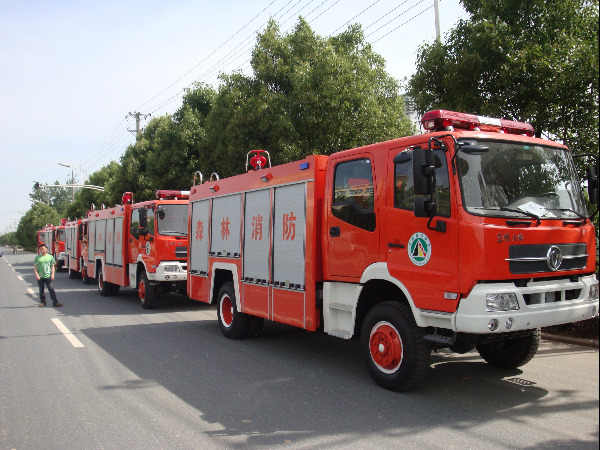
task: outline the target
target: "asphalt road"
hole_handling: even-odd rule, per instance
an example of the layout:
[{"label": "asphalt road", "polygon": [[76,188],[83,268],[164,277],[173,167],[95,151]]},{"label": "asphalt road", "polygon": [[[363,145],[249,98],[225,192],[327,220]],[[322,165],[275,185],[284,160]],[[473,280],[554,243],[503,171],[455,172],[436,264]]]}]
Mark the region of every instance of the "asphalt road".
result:
[{"label": "asphalt road", "polygon": [[133,291],[124,291],[117,297],[100,298],[95,287],[68,278],[67,272],[58,273],[54,284],[64,308],[38,308],[37,289],[32,269],[33,254],[5,255],[0,260],[0,449],[84,449],[257,448],[382,449],[395,448],[456,449],[599,448],[599,350],[544,341],[537,356],[520,370],[496,370],[482,361],[475,352],[464,355],[440,353],[433,356],[432,369],[418,390],[400,394],[380,389],[370,378],[360,357],[358,343],[267,322],[261,337],[237,341],[228,340],[220,333],[214,308],[176,295],[167,296],[157,310],[142,310]]}]

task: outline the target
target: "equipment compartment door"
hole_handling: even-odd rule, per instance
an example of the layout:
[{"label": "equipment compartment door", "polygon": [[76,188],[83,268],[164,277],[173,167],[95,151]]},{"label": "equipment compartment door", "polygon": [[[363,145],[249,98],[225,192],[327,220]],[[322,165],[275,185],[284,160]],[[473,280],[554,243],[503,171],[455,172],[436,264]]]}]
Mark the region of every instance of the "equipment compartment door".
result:
[{"label": "equipment compartment door", "polygon": [[269,314],[269,283],[271,279],[270,269],[271,227],[271,190],[262,190],[247,193],[245,197],[245,207],[243,257],[243,270],[242,279],[245,284],[242,299],[242,311],[268,318]]},{"label": "equipment compartment door", "polygon": [[213,208],[211,222],[211,254],[220,257],[239,257],[241,250],[241,194],[217,198],[213,200]]},{"label": "equipment compartment door", "polygon": [[190,240],[189,238],[190,248],[189,272],[193,275],[197,275],[208,276],[208,260],[209,238],[209,212],[210,200],[195,201],[191,205],[192,212],[191,219]]}]

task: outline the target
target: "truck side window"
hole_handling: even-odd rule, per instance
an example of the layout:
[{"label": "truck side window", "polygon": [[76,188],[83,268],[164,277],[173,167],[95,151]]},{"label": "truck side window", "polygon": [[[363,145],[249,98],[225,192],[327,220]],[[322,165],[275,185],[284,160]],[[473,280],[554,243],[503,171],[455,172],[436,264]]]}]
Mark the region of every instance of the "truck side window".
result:
[{"label": "truck side window", "polygon": [[350,224],[368,231],[374,231],[376,227],[376,221],[374,209],[374,196],[372,168],[370,159],[361,159],[340,163],[335,167],[333,200],[332,207],[332,215]]},{"label": "truck side window", "polygon": [[137,239],[139,239],[139,224],[140,226],[139,217],[139,211],[138,209],[134,209],[131,213],[131,226],[130,231],[131,235]]},{"label": "truck side window", "polygon": [[[408,150],[403,152],[401,158],[396,157],[395,167],[394,188],[394,207],[396,208],[414,211],[414,197],[412,166],[412,151]],[[437,215],[448,217],[451,215],[450,202],[450,194],[448,173],[446,159],[443,150],[434,150],[436,174],[436,190],[435,194],[437,205]]]},{"label": "truck side window", "polygon": [[153,208],[148,210],[147,223],[147,228],[146,226],[148,236],[153,236],[155,233],[155,216]]}]

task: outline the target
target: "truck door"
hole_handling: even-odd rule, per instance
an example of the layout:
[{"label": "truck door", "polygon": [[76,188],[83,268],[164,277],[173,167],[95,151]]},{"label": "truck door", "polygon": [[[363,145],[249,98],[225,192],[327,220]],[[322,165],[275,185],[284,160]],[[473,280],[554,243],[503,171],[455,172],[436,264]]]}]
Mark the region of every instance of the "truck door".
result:
[{"label": "truck door", "polygon": [[132,209],[131,214],[130,229],[128,235],[129,247],[128,252],[129,262],[136,262],[138,257],[139,251],[139,241],[140,237],[139,230],[140,224],[139,213],[139,209]]},{"label": "truck door", "polygon": [[326,266],[330,277],[341,281],[358,282],[363,272],[368,265],[379,260],[379,227],[377,209],[378,194],[374,187],[373,159],[370,154],[364,153],[332,159],[327,170],[326,212],[328,219],[325,231],[327,257]]},{"label": "truck door", "polygon": [[415,217],[412,163],[412,150],[397,148],[389,151],[388,159],[389,163],[387,180],[388,198],[385,213],[385,239],[383,243],[387,250],[388,271],[407,287],[417,308],[453,312],[458,299],[452,298],[453,294],[459,292],[458,261],[458,229],[455,208],[449,181],[447,154],[442,149],[434,150],[435,159],[437,214],[430,225],[435,229],[436,221],[443,221],[446,225],[446,232],[430,230],[427,226],[429,218]]}]

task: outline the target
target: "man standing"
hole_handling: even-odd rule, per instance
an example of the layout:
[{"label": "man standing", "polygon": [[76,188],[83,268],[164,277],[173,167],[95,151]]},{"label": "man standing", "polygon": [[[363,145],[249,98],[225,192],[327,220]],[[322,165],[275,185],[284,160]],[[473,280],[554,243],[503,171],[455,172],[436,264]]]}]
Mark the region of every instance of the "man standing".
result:
[{"label": "man standing", "polygon": [[61,307],[63,305],[57,301],[55,291],[52,286],[52,282],[54,279],[56,261],[52,255],[47,254],[47,246],[42,242],[39,247],[39,253],[34,260],[34,271],[38,282],[40,299],[40,307],[46,307],[44,290],[44,286],[47,286],[54,307]]}]

